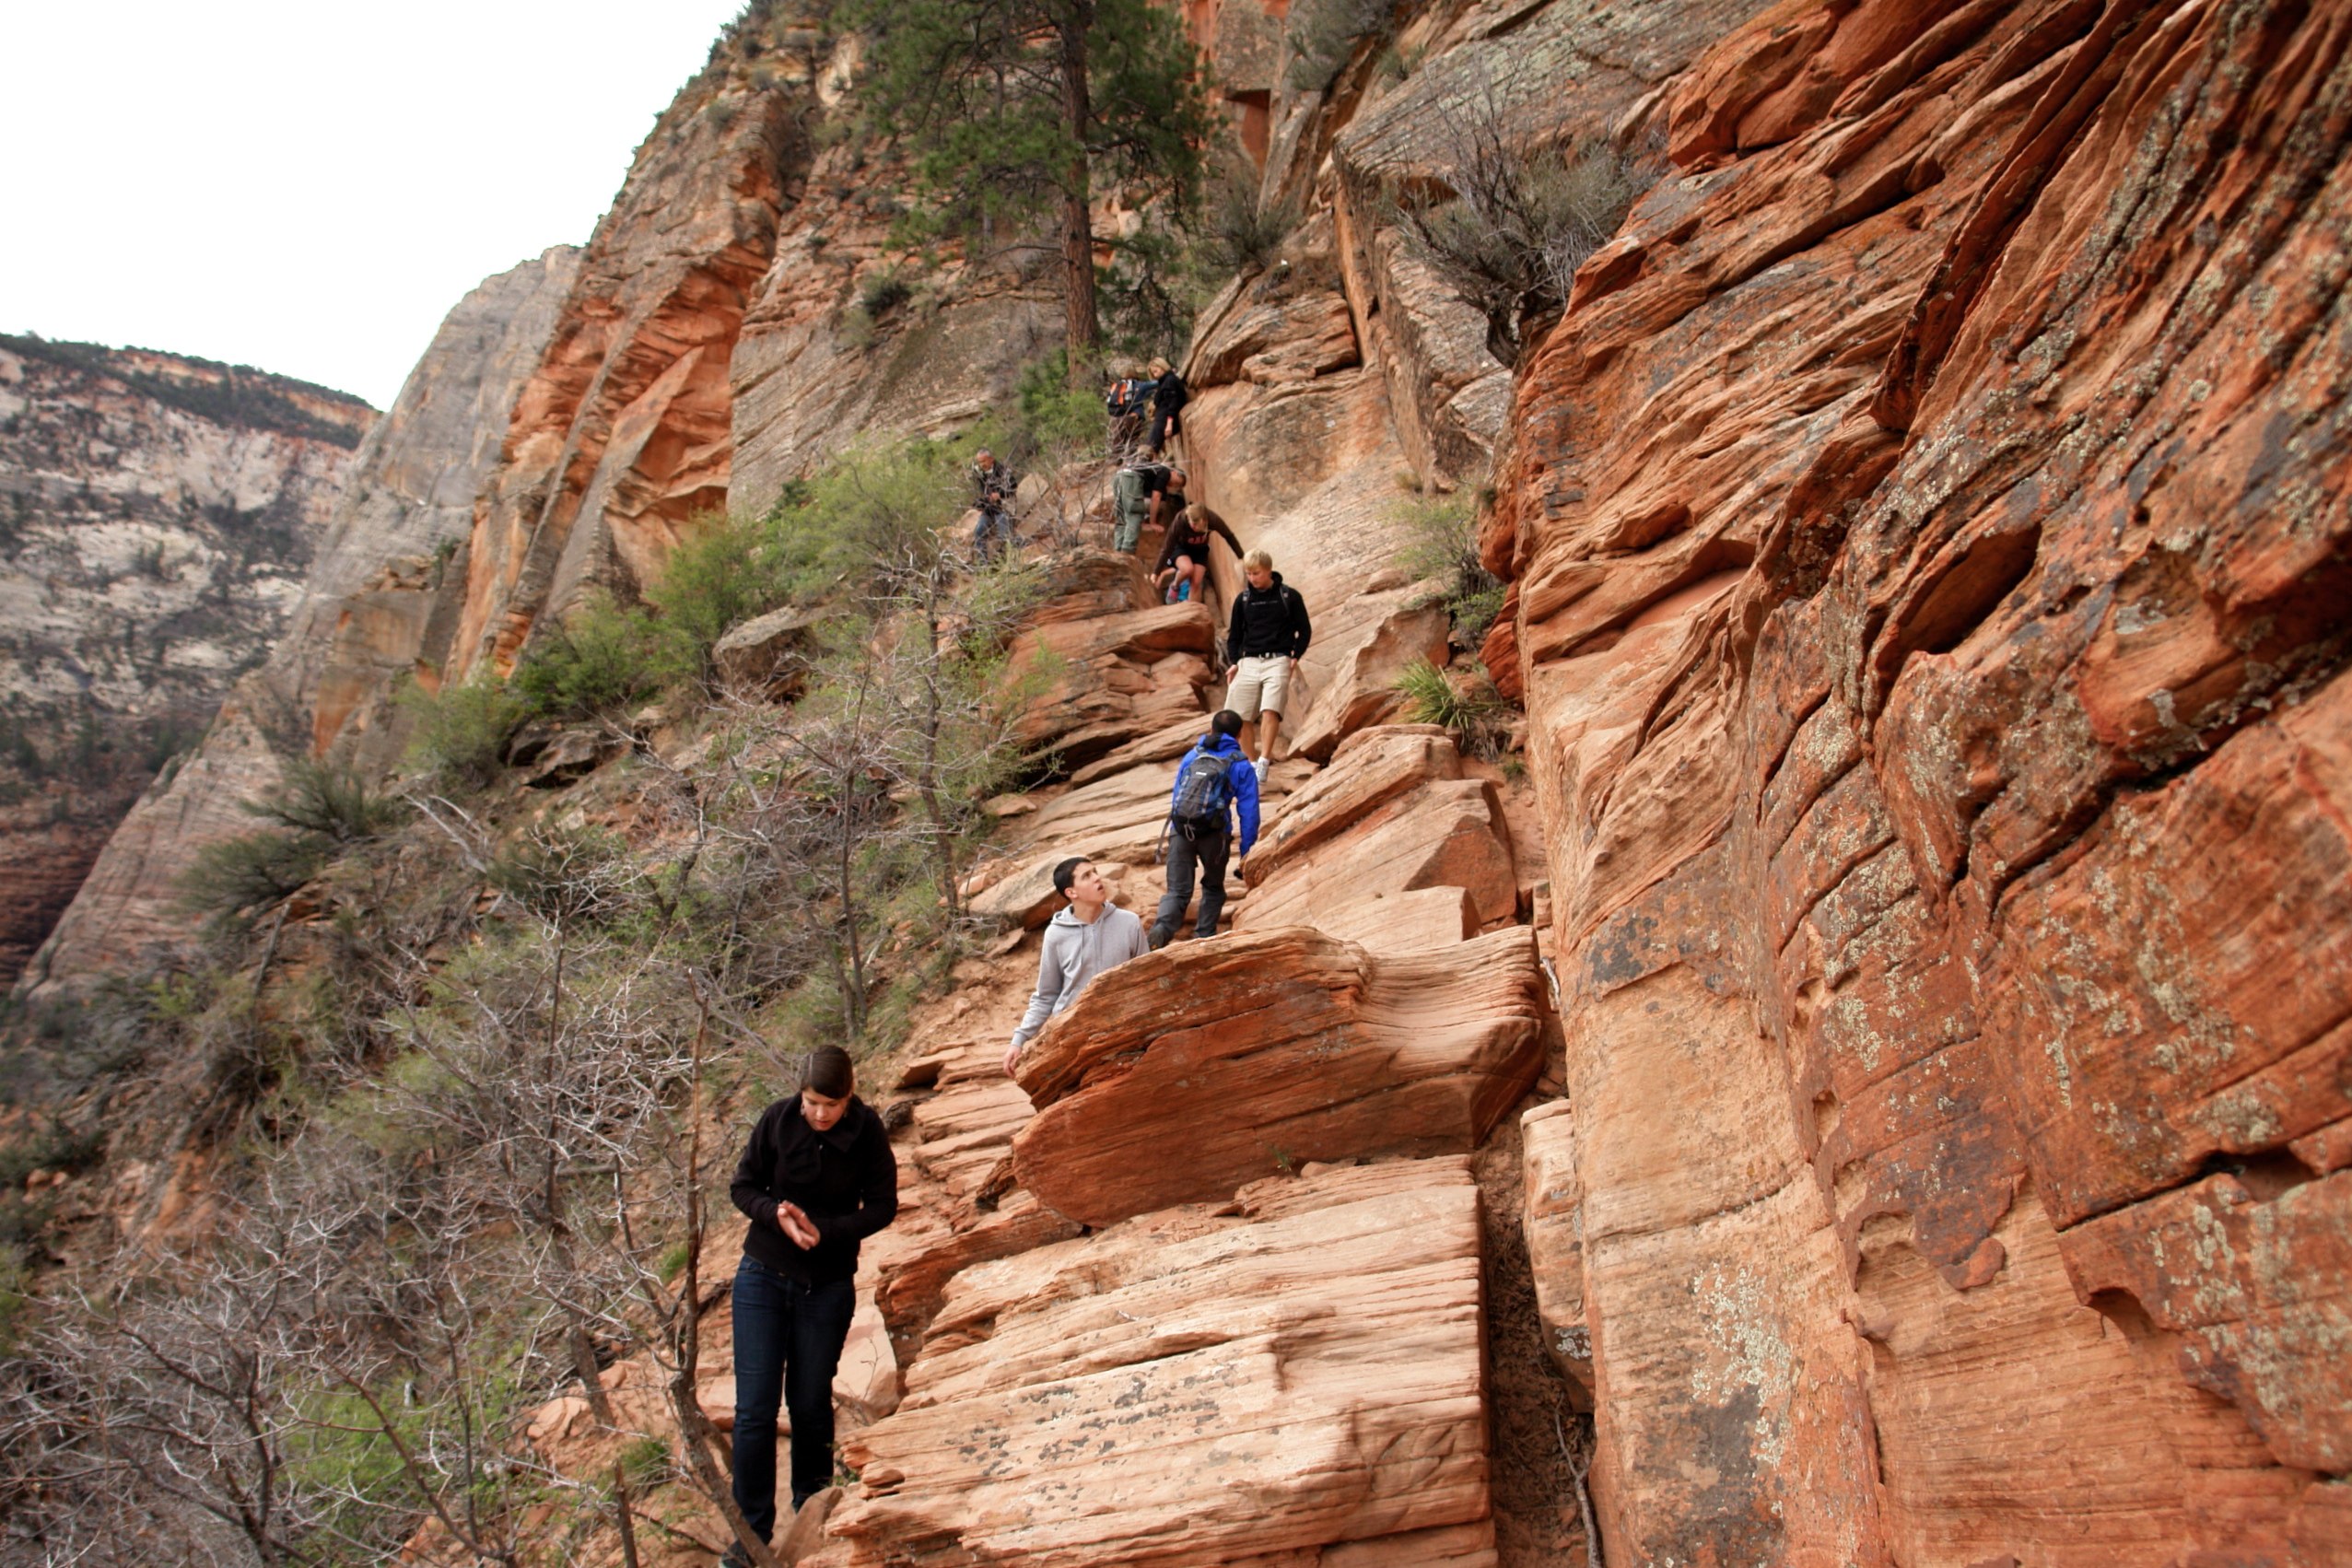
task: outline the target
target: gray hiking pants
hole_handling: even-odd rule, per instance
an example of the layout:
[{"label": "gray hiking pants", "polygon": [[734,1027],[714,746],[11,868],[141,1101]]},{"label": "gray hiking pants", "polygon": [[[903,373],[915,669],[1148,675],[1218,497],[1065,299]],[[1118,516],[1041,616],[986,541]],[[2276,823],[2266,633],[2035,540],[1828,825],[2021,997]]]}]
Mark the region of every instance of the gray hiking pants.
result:
[{"label": "gray hiking pants", "polygon": [[1229,831],[1204,832],[1188,839],[1181,829],[1170,825],[1166,859],[1167,890],[1161,900],[1149,939],[1155,949],[1170,941],[1193,895],[1196,863],[1200,874],[1200,903],[1195,924],[1195,935],[1202,939],[1214,935],[1226,895],[1224,881],[1230,841]]}]

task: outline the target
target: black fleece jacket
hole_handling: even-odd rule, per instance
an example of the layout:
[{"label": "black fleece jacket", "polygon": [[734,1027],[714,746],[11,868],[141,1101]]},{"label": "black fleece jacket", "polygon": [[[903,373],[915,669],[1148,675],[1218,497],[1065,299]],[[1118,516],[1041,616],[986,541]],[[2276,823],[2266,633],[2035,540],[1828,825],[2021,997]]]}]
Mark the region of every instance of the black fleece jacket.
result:
[{"label": "black fleece jacket", "polygon": [[1271,572],[1270,587],[1262,591],[1246,584],[1234,598],[1227,640],[1226,658],[1235,663],[1246,657],[1279,655],[1293,658],[1303,657],[1311,642],[1311,625],[1302,595],[1283,583],[1281,572]]},{"label": "black fleece jacket", "polygon": [[[752,1221],[744,1243],[745,1254],[780,1272],[814,1285],[853,1277],[862,1239],[890,1224],[897,1212],[896,1164],[879,1115],[854,1095],[837,1125],[822,1133],[806,1123],[798,1094],[772,1104],[759,1118],[740,1160],[730,1189],[733,1202]],[[780,1200],[796,1203],[809,1215],[819,1234],[819,1245],[804,1251],[783,1234],[777,1218]]]}]

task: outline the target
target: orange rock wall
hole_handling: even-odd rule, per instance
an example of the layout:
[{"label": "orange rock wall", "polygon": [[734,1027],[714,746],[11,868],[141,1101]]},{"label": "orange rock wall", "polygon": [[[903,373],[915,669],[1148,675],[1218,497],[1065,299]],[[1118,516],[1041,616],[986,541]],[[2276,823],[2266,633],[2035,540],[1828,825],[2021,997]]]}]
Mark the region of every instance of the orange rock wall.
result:
[{"label": "orange rock wall", "polygon": [[2352,224],[2352,17],[2284,4],[1796,4],[1727,36],[1671,88],[1663,106],[1674,170],[1581,274],[1571,312],[1522,366],[1486,556],[1515,581],[1515,617],[1488,647],[1524,685],[1548,836],[1600,1454],[1593,1480],[1612,1562],[1963,1564],[2346,1562],[2352,1367],[2352,687],[2340,673],[2351,622],[2341,296]]}]

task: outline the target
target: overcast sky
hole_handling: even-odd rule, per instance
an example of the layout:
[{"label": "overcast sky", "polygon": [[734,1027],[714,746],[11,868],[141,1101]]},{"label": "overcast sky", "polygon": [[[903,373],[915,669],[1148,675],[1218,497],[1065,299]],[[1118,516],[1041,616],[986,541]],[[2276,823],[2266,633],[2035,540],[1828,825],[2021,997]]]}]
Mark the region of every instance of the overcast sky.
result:
[{"label": "overcast sky", "polygon": [[0,133],[0,331],[177,351],[298,376],[387,405],[447,310],[477,282],[556,243],[583,241],[618,189],[635,148],[743,0],[404,0],[387,6],[314,0],[118,0],[100,6],[0,2],[0,59],[8,62]]}]

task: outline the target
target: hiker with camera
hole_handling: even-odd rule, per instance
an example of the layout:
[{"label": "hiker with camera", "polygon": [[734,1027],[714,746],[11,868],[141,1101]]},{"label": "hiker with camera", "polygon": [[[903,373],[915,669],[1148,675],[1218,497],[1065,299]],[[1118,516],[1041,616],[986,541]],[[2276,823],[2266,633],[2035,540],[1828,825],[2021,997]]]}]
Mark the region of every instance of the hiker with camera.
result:
[{"label": "hiker with camera", "polygon": [[1209,732],[1180,759],[1172,792],[1170,816],[1164,831],[1167,885],[1150,934],[1150,946],[1155,951],[1170,942],[1193,893],[1197,869],[1200,883],[1199,906],[1193,928],[1196,938],[1213,937],[1226,898],[1225,872],[1236,813],[1239,819],[1239,857],[1246,859],[1258,836],[1259,825],[1258,780],[1237,740],[1244,721],[1228,708],[1213,715]]},{"label": "hiker with camera", "polygon": [[973,535],[977,560],[985,567],[992,558],[992,544],[1000,538],[1009,550],[1014,539],[1012,510],[1020,476],[1007,464],[1000,461],[986,448],[977,451],[968,475],[973,490],[973,504],[979,515]]},{"label": "hiker with camera", "polygon": [[1053,1016],[1070,1008],[1097,975],[1147,951],[1141,921],[1133,912],[1108,904],[1109,889],[1098,869],[1083,856],[1059,861],[1052,872],[1053,888],[1068,902],[1047,924],[1037,985],[1003,1059],[1006,1074],[1014,1073],[1022,1050]]}]

